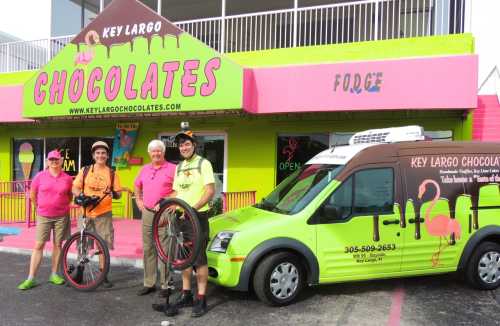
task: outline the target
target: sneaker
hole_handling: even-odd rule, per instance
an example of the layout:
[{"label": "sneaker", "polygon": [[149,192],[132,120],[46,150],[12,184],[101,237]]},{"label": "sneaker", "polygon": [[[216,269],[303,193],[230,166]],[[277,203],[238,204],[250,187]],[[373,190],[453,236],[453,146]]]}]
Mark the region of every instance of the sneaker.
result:
[{"label": "sneaker", "polygon": [[206,299],[204,298],[202,299],[198,299],[194,302],[191,316],[194,317],[200,317],[204,315],[207,311]]},{"label": "sneaker", "polygon": [[175,306],[179,308],[181,308],[193,306],[193,296],[191,292],[189,291],[185,291],[183,290],[181,295],[177,301],[175,302]]},{"label": "sneaker", "polygon": [[27,290],[32,288],[38,285],[34,279],[26,279],[26,280],[19,284],[17,288],[21,290]]},{"label": "sneaker", "polygon": [[174,304],[170,304],[162,303],[164,304],[153,303],[152,306],[153,310],[160,312],[162,312],[168,317],[172,317],[178,314],[178,307]]},{"label": "sneaker", "polygon": [[65,283],[65,282],[64,278],[63,278],[57,274],[52,274],[49,279],[49,282],[56,285],[61,285]]},{"label": "sneaker", "polygon": [[109,281],[107,277],[106,277],[103,282],[102,285],[105,288],[111,288],[115,285],[110,281]]}]

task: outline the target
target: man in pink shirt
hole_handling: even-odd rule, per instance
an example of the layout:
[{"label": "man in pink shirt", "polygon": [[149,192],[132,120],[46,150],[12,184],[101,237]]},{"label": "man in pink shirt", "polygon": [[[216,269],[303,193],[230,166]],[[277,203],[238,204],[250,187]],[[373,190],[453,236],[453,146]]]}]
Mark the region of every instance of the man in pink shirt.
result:
[{"label": "man in pink shirt", "polygon": [[[136,295],[145,295],[156,290],[157,272],[158,259],[154,243],[152,226],[154,214],[145,208],[157,210],[157,203],[163,198],[167,197],[173,192],[172,187],[175,174],[176,165],[165,160],[165,146],[163,142],[159,140],[152,140],[148,146],[148,152],[152,163],[144,165],[135,181],[135,196],[137,205],[142,213],[143,258],[144,272],[144,286]],[[165,270],[165,264],[160,263],[160,281],[162,290],[159,295],[166,295],[167,282]]]},{"label": "man in pink shirt", "polygon": [[44,245],[50,238],[51,230],[53,230],[52,272],[48,282],[58,285],[64,284],[64,279],[57,274],[62,241],[68,239],[70,235],[70,227],[69,216],[70,204],[72,197],[71,191],[72,183],[72,178],[62,170],[63,160],[58,150],[52,150],[47,157],[47,162],[48,168],[38,173],[34,178],[31,185],[30,197],[36,208],[36,241],[31,258],[28,278],[19,285],[18,289],[25,290],[30,289],[37,285],[35,278],[36,273],[40,265],[43,254]]}]

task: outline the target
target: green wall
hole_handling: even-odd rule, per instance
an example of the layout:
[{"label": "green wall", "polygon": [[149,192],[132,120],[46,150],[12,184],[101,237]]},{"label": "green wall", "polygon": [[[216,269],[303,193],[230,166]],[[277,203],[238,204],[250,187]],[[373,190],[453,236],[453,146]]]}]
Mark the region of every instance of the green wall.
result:
[{"label": "green wall", "polygon": [[391,59],[407,57],[419,57],[443,55],[449,55],[470,54],[474,53],[474,39],[471,34],[456,34],[450,35],[399,39],[341,44],[325,45],[267,50],[246,52],[230,53],[226,54],[229,58],[242,65],[248,67],[278,66],[298,64],[306,64],[363,60],[372,60]]},{"label": "green wall", "polygon": [[38,71],[32,70],[34,71],[25,71],[10,73],[0,73],[0,85],[16,85],[23,84],[31,78]]},{"label": "green wall", "polygon": [[[357,131],[373,128],[418,124],[429,130],[453,130],[455,140],[471,139],[471,116],[465,117],[462,111],[407,111],[387,112],[348,112],[289,114],[265,116],[254,116],[243,113],[228,112],[224,115],[213,115],[201,117],[195,114],[176,116],[131,118],[125,121],[141,121],[139,135],[133,155],[144,157],[147,163],[147,143],[161,132],[177,132],[180,120],[189,120],[194,130],[223,132],[227,134],[228,162],[227,191],[257,190],[258,200],[274,188],[276,176],[276,149],[277,135],[281,133],[312,133]],[[229,58],[244,66],[253,67],[279,65],[362,60],[368,60],[445,55],[470,54],[474,52],[474,40],[471,34],[454,35],[318,46],[227,54]],[[114,134],[115,120],[79,120],[63,122],[44,122],[33,124],[9,125],[0,126],[0,180],[10,180],[12,172],[11,138],[81,136],[110,136]],[[0,74],[0,85],[22,83],[31,76],[29,71],[16,74]],[[118,172],[124,186],[131,187],[140,167],[134,166]]]},{"label": "green wall", "polygon": [[[453,130],[455,140],[470,139],[470,121],[464,120],[462,111],[432,111],[426,112],[405,111],[399,112],[316,113],[295,115],[282,115],[258,117],[246,115],[238,115],[179,118],[164,117],[140,121],[139,136],[132,155],[144,157],[144,161],[148,162],[147,143],[163,132],[177,132],[180,120],[188,120],[195,131],[223,132],[227,134],[228,182],[227,191],[257,190],[257,197],[260,198],[271,191],[275,185],[277,152],[276,154],[277,136],[281,133],[321,133],[357,131],[366,129],[416,124],[421,125],[427,130]],[[113,136],[116,121],[76,121],[74,122],[45,122],[35,125],[0,126],[0,157],[2,164],[0,168],[0,180],[11,180],[12,174],[11,138],[83,136]],[[139,165],[118,171],[123,186],[132,188],[134,179],[140,169]]]}]

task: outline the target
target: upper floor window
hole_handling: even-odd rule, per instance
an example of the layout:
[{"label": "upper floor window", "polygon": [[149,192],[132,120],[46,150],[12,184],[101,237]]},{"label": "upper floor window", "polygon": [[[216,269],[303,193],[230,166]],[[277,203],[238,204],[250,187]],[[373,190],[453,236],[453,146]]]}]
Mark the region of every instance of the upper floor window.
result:
[{"label": "upper floor window", "polygon": [[275,0],[271,1],[263,0],[250,1],[244,0],[226,0],[226,15],[235,15],[252,13],[259,12],[288,9],[292,9],[294,5],[294,0]]},{"label": "upper floor window", "polygon": [[222,0],[202,0],[204,1],[196,0],[161,0],[161,15],[169,20],[173,22],[206,18],[215,17],[220,17],[222,14]]},{"label": "upper floor window", "polygon": [[51,29],[51,33],[52,37],[64,36],[77,34],[99,14],[100,10],[100,0],[52,0]]}]

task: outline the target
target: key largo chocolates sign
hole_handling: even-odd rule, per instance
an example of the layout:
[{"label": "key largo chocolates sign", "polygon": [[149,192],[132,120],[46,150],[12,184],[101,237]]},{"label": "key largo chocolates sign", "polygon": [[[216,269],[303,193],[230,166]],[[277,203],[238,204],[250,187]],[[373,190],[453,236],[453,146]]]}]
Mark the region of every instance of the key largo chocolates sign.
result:
[{"label": "key largo chocolates sign", "polygon": [[115,0],[90,24],[79,34],[53,59],[25,85],[23,116],[33,118],[39,117],[108,114],[178,112],[208,110],[239,109],[242,107],[243,77],[243,68],[223,57],[217,52],[157,14],[136,0]]}]

